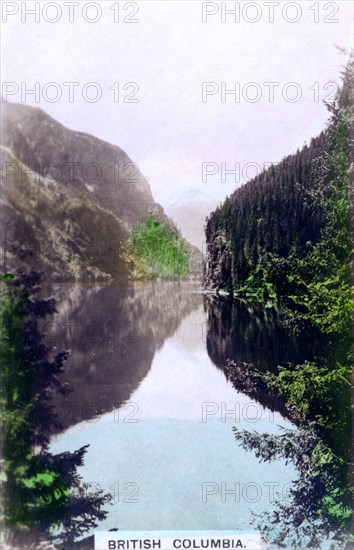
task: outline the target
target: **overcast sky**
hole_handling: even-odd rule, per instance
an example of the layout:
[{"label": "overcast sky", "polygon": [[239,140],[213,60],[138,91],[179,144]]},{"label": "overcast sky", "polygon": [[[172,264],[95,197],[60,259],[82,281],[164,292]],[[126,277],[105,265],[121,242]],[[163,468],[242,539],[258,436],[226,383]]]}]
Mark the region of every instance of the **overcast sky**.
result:
[{"label": "overcast sky", "polygon": [[[211,13],[204,24],[202,18],[203,3],[195,0],[120,2],[120,22],[114,22],[113,0],[98,1],[102,14],[99,22],[91,23],[85,20],[95,18],[98,9],[83,0],[75,7],[74,21],[70,22],[70,9],[62,2],[40,2],[39,22],[34,21],[34,16],[21,12],[21,2],[3,2],[3,21],[7,12],[19,10],[3,22],[2,81],[33,88],[36,81],[51,100],[56,89],[44,86],[55,81],[63,96],[55,104],[42,97],[39,106],[69,128],[91,133],[123,148],[138,165],[149,181],[155,198],[165,207],[194,193],[220,201],[238,185],[232,175],[221,181],[220,171],[202,182],[202,163],[214,163],[214,169],[219,170],[223,161],[228,169],[239,163],[241,170],[249,163],[278,162],[321,131],[327,119],[327,112],[321,100],[334,89],[326,83],[337,82],[345,57],[339,54],[334,45],[350,48],[352,41],[353,3],[349,1],[331,2],[274,2],[274,22],[269,22],[271,8],[263,2],[244,2],[227,2],[225,7],[241,7],[240,22],[230,15],[222,23],[222,2],[210,2],[203,8]],[[102,88],[102,99],[92,104],[81,96],[84,85],[94,81]],[[239,83],[244,95],[237,101],[230,93],[223,104],[220,91],[222,81],[229,90]],[[128,82],[135,82],[140,88],[130,99],[139,99],[138,103],[123,102],[134,88],[122,89]],[[66,82],[78,82],[73,103],[68,102],[68,87],[62,86]],[[202,101],[202,82],[214,82],[208,89],[216,92]],[[120,83],[120,101],[115,103],[113,91],[108,89],[115,83]],[[276,82],[273,104],[269,100],[270,92],[266,82]],[[55,19],[59,6],[62,11],[61,19],[53,24],[44,19]],[[25,103],[36,106],[34,95],[27,95]],[[20,92],[8,97],[13,101],[21,101]],[[296,102],[289,101],[300,91],[302,97]],[[85,90],[93,99],[95,91],[92,87]],[[259,101],[251,102],[256,93],[261,93]],[[136,23],[123,22],[123,18],[138,20]],[[30,9],[36,3],[28,1],[26,5]]]}]

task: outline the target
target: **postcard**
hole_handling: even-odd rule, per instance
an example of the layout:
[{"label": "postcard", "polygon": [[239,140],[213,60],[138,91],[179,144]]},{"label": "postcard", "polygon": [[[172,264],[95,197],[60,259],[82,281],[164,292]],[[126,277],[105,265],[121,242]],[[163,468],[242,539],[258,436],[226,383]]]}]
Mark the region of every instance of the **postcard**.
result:
[{"label": "postcard", "polygon": [[354,246],[354,105],[353,2],[336,1],[62,0],[1,1],[1,155],[0,394],[1,414],[0,501],[1,547],[5,550],[236,550],[351,550],[353,483],[352,403]]}]

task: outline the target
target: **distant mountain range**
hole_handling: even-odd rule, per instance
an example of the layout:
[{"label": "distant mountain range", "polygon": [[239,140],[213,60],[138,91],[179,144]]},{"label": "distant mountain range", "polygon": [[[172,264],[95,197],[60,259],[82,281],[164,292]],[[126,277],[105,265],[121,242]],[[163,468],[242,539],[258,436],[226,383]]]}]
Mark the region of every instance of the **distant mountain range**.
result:
[{"label": "distant mountain range", "polygon": [[174,220],[178,228],[182,231],[185,238],[202,252],[205,253],[205,240],[206,242],[205,232],[206,220],[210,213],[214,210],[217,205],[217,201],[206,194],[205,195],[200,192],[192,190],[166,209],[167,214]]},{"label": "distant mountain range", "polygon": [[[136,165],[122,149],[92,136],[67,129],[40,109],[17,104],[2,104],[1,152],[2,160],[1,197],[2,263],[4,269],[9,270],[22,266],[45,271],[54,280],[123,280],[147,278],[149,274],[143,261],[129,250],[127,243],[130,233],[138,224],[151,217],[164,223],[182,238],[174,223],[165,213],[162,207],[154,201],[149,184]],[[192,257],[193,271],[200,263],[200,255],[196,249],[187,244]]]}]

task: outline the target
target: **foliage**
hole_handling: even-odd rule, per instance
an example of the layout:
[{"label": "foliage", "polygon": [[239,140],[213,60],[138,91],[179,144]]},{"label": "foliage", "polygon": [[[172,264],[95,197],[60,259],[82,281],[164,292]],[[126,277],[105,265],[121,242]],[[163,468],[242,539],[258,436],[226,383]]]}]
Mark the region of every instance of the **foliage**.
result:
[{"label": "foliage", "polygon": [[[282,459],[295,465],[300,476],[288,489],[286,494],[276,500],[276,511],[258,516],[254,515],[254,522],[260,531],[271,537],[274,526],[280,528],[273,542],[280,548],[321,548],[324,540],[333,540],[336,549],[343,549],[351,539],[347,529],[351,514],[349,496],[345,482],[346,466],[341,459],[330,450],[318,437],[315,424],[310,423],[295,430],[283,429],[281,435],[261,434],[256,432],[240,431],[234,428],[235,436],[241,446],[247,450],[252,450],[261,462]],[[338,486],[339,477],[342,482],[342,486]]]},{"label": "foliage", "polygon": [[297,261],[291,274],[287,275],[289,290],[287,298],[287,306],[291,309],[296,311],[298,317],[317,327],[322,334],[340,334],[347,331],[350,326],[353,309],[351,297],[350,274],[350,256],[351,252],[349,226],[349,201],[348,197],[350,161],[349,152],[349,132],[350,120],[347,111],[334,110],[329,132],[331,142],[330,155],[326,157],[327,165],[322,169],[326,173],[331,173],[326,195],[321,199],[324,220],[321,230],[321,238],[316,244],[309,243],[306,255]]},{"label": "foliage", "polygon": [[184,241],[168,225],[153,218],[151,218],[137,226],[130,236],[130,243],[132,251],[143,259],[152,274],[161,278],[185,277],[189,275],[190,270],[189,261],[189,255]]},{"label": "foliage", "polygon": [[241,295],[244,295],[251,299],[262,302],[274,302],[277,297],[276,287],[269,277],[269,269],[263,258],[262,258],[247,278],[243,285],[241,285],[239,291]]}]

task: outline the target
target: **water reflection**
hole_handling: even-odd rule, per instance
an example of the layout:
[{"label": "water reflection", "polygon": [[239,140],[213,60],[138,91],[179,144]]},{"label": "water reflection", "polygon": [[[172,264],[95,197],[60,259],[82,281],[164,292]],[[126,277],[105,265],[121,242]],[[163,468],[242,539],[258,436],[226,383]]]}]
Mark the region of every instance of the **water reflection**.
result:
[{"label": "water reflection", "polygon": [[52,344],[66,347],[71,350],[70,360],[63,378],[74,390],[70,396],[56,399],[56,404],[61,422],[64,428],[76,423],[118,408],[127,401],[149,372],[154,355],[162,346],[166,339],[173,335],[184,318],[201,304],[201,296],[195,292],[197,287],[195,283],[160,281],[133,288],[108,287],[104,288],[68,287],[62,285],[53,289],[60,305],[59,313],[45,329]]},{"label": "water reflection", "polygon": [[232,359],[241,367],[243,363],[254,364],[260,371],[274,371],[279,365],[291,362],[297,364],[311,358],[311,341],[304,335],[294,335],[285,329],[281,312],[274,307],[266,308],[259,303],[249,302],[242,300],[233,300],[206,296],[204,301],[208,319],[207,330],[207,347],[209,355],[216,366],[222,368],[226,366],[227,360]]},{"label": "water reflection", "polygon": [[[80,471],[68,516],[63,525],[66,535],[71,541],[98,529],[189,528],[250,529],[249,508],[264,522],[256,525],[256,530],[277,535],[279,528],[273,524],[276,516],[291,531],[299,519],[306,517],[310,504],[313,517],[323,511],[317,500],[331,480],[326,466],[323,478],[308,475],[308,456],[314,453],[304,448],[305,433],[300,434],[290,426],[285,439],[278,429],[279,418],[262,415],[254,419],[242,415],[237,423],[236,436],[239,444],[235,445],[231,428],[235,423],[232,418],[226,422],[222,415],[222,406],[248,405],[250,396],[265,406],[270,395],[260,384],[250,387],[243,364],[254,362],[259,369],[275,368],[280,361],[300,361],[308,348],[289,336],[281,325],[276,311],[238,302],[205,300],[202,311],[203,299],[192,284],[175,282],[158,282],[135,288],[92,288],[61,286],[50,289],[57,299],[58,312],[49,323],[43,316],[41,328],[47,332],[47,342],[60,349],[71,348],[71,356],[60,378],[64,389],[67,382],[74,390],[70,395],[54,396],[62,427],[71,427],[52,440],[46,464],[51,466],[52,456],[59,464],[73,459]],[[135,423],[114,422],[107,413],[97,422],[78,422],[121,408],[130,399],[136,400],[141,408],[140,421]],[[255,502],[246,499],[222,500],[221,487],[246,487],[250,484],[261,490],[261,498]],[[132,507],[114,499],[116,483],[123,488],[133,482],[139,489],[139,501]],[[264,489],[270,483],[285,488],[292,484],[289,502],[274,501]],[[85,522],[73,527],[70,523],[73,514],[78,516],[78,500],[90,510]],[[212,482],[219,490],[204,502],[200,495],[206,482]],[[217,413],[203,421],[201,412],[205,403],[216,405]],[[221,369],[231,357],[236,363],[232,376]],[[93,483],[100,491],[89,500],[85,484]],[[317,531],[322,538],[333,526],[322,522]],[[110,497],[114,501],[108,512],[100,510]],[[304,476],[298,458],[304,458],[305,472]],[[290,455],[288,441],[292,450],[298,447],[299,453]],[[250,421],[253,432],[243,429]],[[289,423],[283,421],[283,428],[289,428]],[[227,378],[233,381],[236,393]],[[70,477],[67,486],[74,484]]]}]

